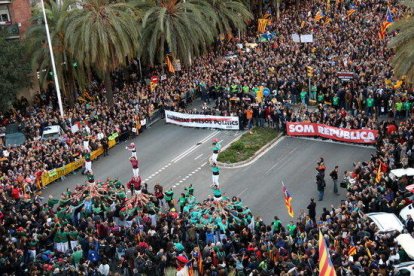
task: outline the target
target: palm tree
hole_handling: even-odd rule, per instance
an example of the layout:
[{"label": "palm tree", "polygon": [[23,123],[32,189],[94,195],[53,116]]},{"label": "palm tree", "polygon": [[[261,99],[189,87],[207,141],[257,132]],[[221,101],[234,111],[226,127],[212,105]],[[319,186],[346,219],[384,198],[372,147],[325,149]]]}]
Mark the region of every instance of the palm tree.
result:
[{"label": "palm tree", "polygon": [[[66,0],[60,5],[53,1],[45,2],[45,9],[49,27],[54,54],[57,72],[60,83],[66,99],[68,99],[70,104],[74,103],[75,78],[80,87],[85,84],[85,73],[82,66],[72,66],[77,63],[68,54],[67,48],[64,43],[64,31],[58,28],[59,22],[66,14],[74,1],[70,0]],[[39,70],[40,78],[40,83],[42,87],[46,87],[49,73],[52,67],[50,57],[49,49],[47,43],[43,14],[40,8],[34,10],[33,16],[31,20],[32,24],[25,36],[29,52],[32,57],[32,70]]]},{"label": "palm tree", "polygon": [[[230,33],[235,29],[240,31],[245,30],[246,26],[246,21],[253,18],[253,16],[247,7],[241,1],[237,0],[211,0],[211,4],[217,16],[217,26],[219,33],[225,34]],[[202,2],[206,2],[206,0],[197,0]]]},{"label": "palm tree", "polygon": [[113,95],[111,79],[111,72],[127,64],[128,60],[136,57],[139,44],[139,30],[137,22],[137,18],[138,14],[130,4],[123,2],[119,2],[108,0],[86,0],[78,2],[79,8],[71,10],[62,22],[63,29],[65,29],[65,42],[68,46],[71,56],[82,63],[87,69],[95,71],[104,81],[106,92],[107,104],[113,106]]},{"label": "palm tree", "polygon": [[166,53],[169,51],[174,58],[180,59],[183,63],[187,65],[191,63],[191,57],[197,56],[204,52],[213,41],[217,34],[214,25],[217,19],[214,11],[207,1],[201,3],[190,0],[186,1],[170,0],[163,0],[151,1],[139,0],[134,3],[136,7],[143,10],[144,14],[142,21],[142,27],[141,34],[143,47],[140,52],[140,56],[147,60],[151,64],[163,61]]},{"label": "palm tree", "polygon": [[[408,81],[413,82],[414,80],[414,16],[410,14],[410,16],[402,18],[396,22],[393,23],[388,29],[388,31],[398,31],[397,35],[391,39],[388,46],[395,49],[395,54],[392,59],[391,63],[394,69],[394,73],[397,77],[401,77],[406,74]],[[411,9],[414,9],[414,1],[404,1],[400,4],[402,4]]]}]

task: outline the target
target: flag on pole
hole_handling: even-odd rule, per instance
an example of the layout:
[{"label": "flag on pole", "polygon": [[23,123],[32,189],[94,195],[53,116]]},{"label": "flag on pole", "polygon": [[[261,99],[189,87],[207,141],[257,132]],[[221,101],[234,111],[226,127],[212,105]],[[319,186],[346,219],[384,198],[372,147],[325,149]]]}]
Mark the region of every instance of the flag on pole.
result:
[{"label": "flag on pole", "polygon": [[355,255],[357,252],[357,248],[354,243],[353,238],[351,238],[350,246],[348,250],[348,255],[351,256]]},{"label": "flag on pole", "polygon": [[375,182],[377,184],[381,181],[382,177],[381,165],[381,161],[380,163],[376,173]]},{"label": "flag on pole", "polygon": [[330,258],[327,246],[324,238],[322,234],[319,229],[319,275],[322,276],[336,276],[336,272]]},{"label": "flag on pole", "polygon": [[262,18],[258,20],[258,32],[260,33],[264,33],[266,31],[266,27],[269,21],[268,19]]},{"label": "flag on pole", "polygon": [[167,67],[167,70],[171,73],[175,73],[175,69],[173,65],[171,60],[171,56],[169,55],[168,54],[165,58]]},{"label": "flag on pole", "polygon": [[387,9],[386,16],[386,20],[381,23],[379,33],[378,31],[378,36],[380,40],[381,40],[385,39],[386,33],[387,28],[392,25],[393,21],[394,23],[393,16],[393,15],[390,9],[388,7]]},{"label": "flag on pole", "polygon": [[282,183],[282,191],[284,195],[285,206],[286,206],[288,213],[291,217],[294,217],[294,211],[291,204],[292,198],[287,190],[287,189],[283,182]]}]

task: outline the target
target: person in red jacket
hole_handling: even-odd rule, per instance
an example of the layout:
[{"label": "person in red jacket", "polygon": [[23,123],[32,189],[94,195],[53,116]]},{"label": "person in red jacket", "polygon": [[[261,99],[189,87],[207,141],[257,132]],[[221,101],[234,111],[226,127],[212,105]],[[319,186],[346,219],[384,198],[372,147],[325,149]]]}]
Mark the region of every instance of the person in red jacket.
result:
[{"label": "person in red jacket", "polygon": [[20,197],[21,189],[16,186],[13,186],[11,190],[11,197],[16,200],[16,201],[20,199]]},{"label": "person in red jacket", "polygon": [[131,156],[129,160],[130,160],[132,166],[133,174],[134,177],[139,177],[139,163],[136,157],[135,156]]}]

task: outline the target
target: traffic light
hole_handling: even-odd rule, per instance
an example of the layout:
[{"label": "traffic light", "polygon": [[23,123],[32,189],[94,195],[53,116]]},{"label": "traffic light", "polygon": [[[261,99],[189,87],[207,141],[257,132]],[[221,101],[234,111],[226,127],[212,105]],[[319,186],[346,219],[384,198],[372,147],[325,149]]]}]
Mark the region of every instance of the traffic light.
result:
[{"label": "traffic light", "polygon": [[308,77],[312,77],[313,75],[314,69],[312,67],[308,66],[306,67],[307,71],[307,75]]}]

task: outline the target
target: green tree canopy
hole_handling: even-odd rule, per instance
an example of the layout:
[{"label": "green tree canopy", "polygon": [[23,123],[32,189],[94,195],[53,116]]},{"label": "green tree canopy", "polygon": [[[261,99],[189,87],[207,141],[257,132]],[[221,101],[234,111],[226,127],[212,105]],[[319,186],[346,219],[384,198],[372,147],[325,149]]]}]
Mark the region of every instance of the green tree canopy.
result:
[{"label": "green tree canopy", "polygon": [[134,2],[135,6],[144,12],[141,31],[142,45],[146,45],[140,50],[140,55],[151,64],[163,61],[167,52],[171,52],[174,58],[178,58],[185,64],[190,64],[191,58],[199,55],[206,50],[209,45],[213,42],[217,35],[216,29],[214,27],[217,20],[217,16],[212,7],[207,1],[191,1],[165,0],[151,1],[139,0]]},{"label": "green tree canopy", "polygon": [[110,75],[112,71],[126,64],[128,59],[136,57],[139,44],[138,12],[128,3],[105,0],[85,0],[77,3],[83,8],[70,10],[62,22],[62,27],[65,31],[65,35],[64,42],[68,47],[70,54],[87,68],[95,71],[104,79],[107,96],[108,105],[113,105],[113,95]]},{"label": "green tree canopy", "polygon": [[24,54],[25,53],[24,44],[17,40],[9,41],[6,40],[4,35],[0,33],[0,106],[0,110],[7,110],[16,98],[16,94],[19,90],[29,86],[30,84],[30,64],[27,58]]},{"label": "green tree canopy", "polygon": [[[400,76],[406,75],[408,81],[413,82],[414,80],[414,17],[411,12],[411,15],[407,17],[402,18],[396,22],[393,23],[388,29],[388,31],[393,31],[397,30],[398,34],[390,40],[389,47],[394,48],[395,50],[395,54],[393,58],[391,63],[394,69],[394,72],[397,77],[402,77]],[[414,11],[414,1],[404,1],[400,3]]]},{"label": "green tree canopy", "polygon": [[[53,49],[57,73],[60,85],[64,92],[64,95],[73,102],[75,79],[81,88],[87,85],[87,75],[84,67],[70,55],[64,41],[65,31],[60,24],[67,14],[71,5],[76,2],[72,0],[64,0],[60,6],[54,0],[45,4],[45,9],[48,22]],[[31,56],[32,70],[39,71],[40,77],[40,84],[45,88],[49,75],[52,71],[52,67],[46,34],[42,9],[38,8],[33,11],[32,22],[31,26],[26,34],[26,39],[28,46],[28,50]],[[74,65],[76,63],[76,69]]]},{"label": "green tree canopy", "polygon": [[[217,26],[219,33],[224,34],[232,32],[234,30],[239,30],[243,31],[246,27],[246,21],[253,18],[253,16],[245,4],[238,0],[211,0],[210,3],[213,9],[216,14],[217,22]],[[195,0],[201,2],[206,2],[206,0]]]}]

